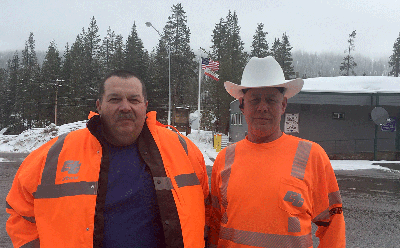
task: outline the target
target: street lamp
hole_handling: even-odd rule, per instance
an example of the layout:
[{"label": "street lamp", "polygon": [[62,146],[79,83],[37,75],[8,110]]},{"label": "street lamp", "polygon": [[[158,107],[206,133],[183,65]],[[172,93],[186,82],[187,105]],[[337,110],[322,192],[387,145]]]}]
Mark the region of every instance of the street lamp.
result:
[{"label": "street lamp", "polygon": [[[168,51],[169,69],[169,98],[168,115],[168,125],[171,125],[171,58],[170,54],[171,50],[169,44],[168,45]],[[158,33],[160,37],[162,37],[160,32],[149,22],[147,22],[145,23],[147,27],[151,27]]]},{"label": "street lamp", "polygon": [[57,108],[58,102],[57,104],[58,98],[58,87],[62,86],[62,84],[60,84],[66,80],[62,80],[56,79],[56,85],[55,83],[56,88],[55,101],[55,118],[54,123],[57,127]]}]

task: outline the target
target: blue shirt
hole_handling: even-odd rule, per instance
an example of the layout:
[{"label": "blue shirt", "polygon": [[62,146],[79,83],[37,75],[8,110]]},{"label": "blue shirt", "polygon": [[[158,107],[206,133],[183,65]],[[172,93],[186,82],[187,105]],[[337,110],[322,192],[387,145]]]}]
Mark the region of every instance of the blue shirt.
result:
[{"label": "blue shirt", "polygon": [[117,247],[143,247],[150,248],[161,247],[164,242],[164,238],[162,226],[160,220],[153,180],[149,172],[145,170],[146,166],[139,153],[137,144],[124,147],[118,147],[109,145],[110,160],[107,190],[105,205],[104,216],[105,221],[103,246],[104,248]]}]

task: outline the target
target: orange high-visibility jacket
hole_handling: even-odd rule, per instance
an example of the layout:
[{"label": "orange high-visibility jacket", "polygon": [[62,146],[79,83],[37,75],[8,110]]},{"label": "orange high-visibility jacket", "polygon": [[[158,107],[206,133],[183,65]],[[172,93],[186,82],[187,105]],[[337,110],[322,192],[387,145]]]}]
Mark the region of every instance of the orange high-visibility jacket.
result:
[{"label": "orange high-visibility jacket", "polygon": [[211,216],[207,224],[209,229],[209,247],[284,247],[307,248],[313,246],[311,230],[312,221],[319,227],[315,235],[320,239],[320,247],[345,247],[345,225],[342,210],[342,203],[337,181],[328,157],[323,149],[318,144],[288,135],[283,134],[280,138],[269,143],[257,144],[250,142],[247,138],[226,148],[218,154],[213,167],[211,182],[211,191],[212,207]]},{"label": "orange high-visibility jacket", "polygon": [[[48,142],[30,154],[21,165],[16,175],[11,189],[7,197],[7,212],[11,215],[6,224],[6,229],[15,247],[67,247],[100,247],[102,243],[104,222],[103,217],[103,211],[107,189],[107,173],[109,164],[107,146],[102,145],[105,140],[100,131],[101,125],[100,117],[96,115],[89,120],[86,128],[62,135]],[[204,160],[202,154],[198,149],[189,139],[158,124],[155,112],[149,112],[147,116],[146,122],[137,142],[140,154],[150,170],[153,177],[161,219],[163,225],[165,240],[167,247],[204,247],[205,207],[205,200],[209,197],[208,182]]]}]

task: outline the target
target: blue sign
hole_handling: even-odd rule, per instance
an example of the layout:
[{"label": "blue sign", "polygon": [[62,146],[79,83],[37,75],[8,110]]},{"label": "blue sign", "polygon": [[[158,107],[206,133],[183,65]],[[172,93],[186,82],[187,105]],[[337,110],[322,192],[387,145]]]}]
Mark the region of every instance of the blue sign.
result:
[{"label": "blue sign", "polygon": [[390,117],[388,123],[381,125],[381,130],[383,131],[390,132],[388,131],[392,132],[395,132],[396,130],[396,118],[392,117]]}]

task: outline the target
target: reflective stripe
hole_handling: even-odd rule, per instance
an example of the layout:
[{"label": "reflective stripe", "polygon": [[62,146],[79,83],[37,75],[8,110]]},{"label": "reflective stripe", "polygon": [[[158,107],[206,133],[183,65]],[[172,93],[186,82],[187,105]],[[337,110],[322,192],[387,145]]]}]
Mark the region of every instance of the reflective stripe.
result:
[{"label": "reflective stripe", "polygon": [[39,239],[35,239],[35,240],[29,242],[20,247],[21,248],[40,248],[40,243]]},{"label": "reflective stripe", "polygon": [[98,182],[78,182],[59,184],[55,184],[56,175],[57,171],[57,166],[60,154],[64,144],[65,139],[68,134],[68,133],[60,135],[55,143],[50,148],[47,155],[40,185],[37,186],[37,191],[33,193],[34,198],[37,199],[56,198],[68,196],[83,195],[97,195]]},{"label": "reflective stripe", "polygon": [[220,238],[222,239],[231,241],[237,244],[260,247],[288,248],[307,248],[313,245],[311,233],[304,235],[300,236],[284,235],[270,234],[255,232],[239,230],[231,228],[228,228],[221,226],[220,234]]},{"label": "reflective stripe", "polygon": [[228,220],[227,211],[225,211],[221,218],[221,223],[226,224],[228,223]]},{"label": "reflective stripe", "polygon": [[[200,183],[195,172],[190,174],[182,174],[174,177],[179,188],[189,186],[200,185]],[[168,177],[153,177],[154,184],[156,190],[172,190],[173,188],[172,182],[170,178]]]},{"label": "reflective stripe", "polygon": [[180,142],[186,153],[188,156],[188,150],[186,142],[184,138],[179,134],[177,134]]},{"label": "reflective stripe", "polygon": [[68,196],[83,195],[97,195],[98,186],[98,182],[75,182],[71,183],[58,184],[48,185],[38,185],[37,190],[33,195],[35,199],[57,198],[62,197]]},{"label": "reflective stripe", "polygon": [[49,150],[47,156],[45,164],[42,175],[41,185],[54,185],[56,176],[58,160],[59,159],[59,155],[63,147],[64,142],[65,138],[68,134],[67,132],[66,134],[60,135],[57,140],[52,146]]},{"label": "reflective stripe", "polygon": [[212,205],[212,207],[218,209],[220,211],[221,208],[220,207],[219,198],[217,196],[211,195]]},{"label": "reflective stripe", "polygon": [[322,226],[327,227],[330,225],[330,222],[329,222],[318,221],[314,223],[318,226]]},{"label": "reflective stripe", "polygon": [[328,197],[329,199],[329,205],[331,206],[335,204],[342,204],[342,200],[341,198],[340,191],[336,191],[336,192],[329,193]]},{"label": "reflective stripe", "polygon": [[232,144],[234,145],[231,145],[226,148],[225,161],[225,166],[223,170],[221,172],[221,177],[222,183],[220,191],[221,193],[221,199],[223,207],[226,209],[228,204],[227,197],[227,189],[229,181],[231,171],[231,167],[234,162],[235,152],[235,148],[236,144]]},{"label": "reflective stripe", "polygon": [[171,180],[169,177],[153,177],[153,179],[156,191],[157,190],[172,190],[173,188]]},{"label": "reflective stripe", "polygon": [[23,216],[21,217],[28,221],[32,223],[36,223],[35,217],[29,217]]},{"label": "reflective stripe", "polygon": [[227,224],[228,220],[227,211],[228,204],[227,195],[227,190],[231,172],[231,166],[233,165],[235,156],[235,148],[236,144],[235,144],[228,146],[226,149],[225,160],[225,164],[224,168],[221,172],[221,178],[222,184],[220,189],[221,195],[221,202],[222,206],[226,209],[221,219],[222,224]]},{"label": "reflective stripe", "polygon": [[310,142],[303,141],[299,141],[299,142],[294,159],[292,167],[291,176],[295,177],[301,180],[305,179],[304,178],[305,171],[312,145]]},{"label": "reflective stripe", "polygon": [[317,222],[327,220],[329,221],[330,217],[329,210],[329,208],[325,210],[313,219],[312,222],[316,223]]},{"label": "reflective stripe", "polygon": [[312,220],[314,223],[327,221],[328,223],[330,219],[330,207],[332,207],[332,205],[337,204],[342,204],[342,200],[341,198],[340,191],[336,191],[336,192],[329,193],[328,197],[329,199],[329,205],[331,206],[329,207],[321,213]]},{"label": "reflective stripe", "polygon": [[[23,218],[28,221],[32,223],[36,223],[35,218],[35,217],[20,216]],[[10,205],[9,205],[7,201],[6,202],[6,209],[14,210],[13,209]]]},{"label": "reflective stripe", "polygon": [[301,232],[301,226],[300,221],[298,217],[289,217],[288,220],[288,232],[292,232],[295,233],[297,232]]},{"label": "reflective stripe", "polygon": [[197,177],[196,173],[192,173],[190,174],[183,174],[175,176],[175,180],[179,188],[183,187],[188,186],[200,185],[200,183]]}]

